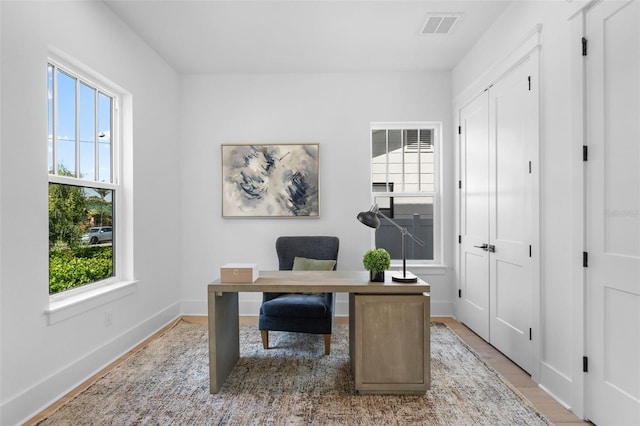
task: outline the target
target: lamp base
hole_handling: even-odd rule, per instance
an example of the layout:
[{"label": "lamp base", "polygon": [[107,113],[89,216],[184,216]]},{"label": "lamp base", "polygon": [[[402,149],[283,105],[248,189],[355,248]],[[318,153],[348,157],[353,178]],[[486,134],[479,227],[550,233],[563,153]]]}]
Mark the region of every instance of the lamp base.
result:
[{"label": "lamp base", "polygon": [[392,276],[392,281],[398,282],[409,283],[416,283],[418,278],[414,275],[408,272],[405,274],[401,273],[403,272],[399,272],[393,275]]}]

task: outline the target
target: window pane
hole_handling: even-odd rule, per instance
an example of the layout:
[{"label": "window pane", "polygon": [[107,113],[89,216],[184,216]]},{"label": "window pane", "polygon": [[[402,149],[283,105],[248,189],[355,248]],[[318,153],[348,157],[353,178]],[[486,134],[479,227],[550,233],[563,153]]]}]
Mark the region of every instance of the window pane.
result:
[{"label": "window pane", "polygon": [[54,67],[49,64],[47,68],[48,102],[48,169],[49,173],[53,173],[54,168],[53,165],[54,165],[53,130],[53,104],[54,94],[53,79]]},{"label": "window pane", "polygon": [[386,140],[386,130],[372,130],[372,157],[374,160],[380,158],[382,162],[386,162],[386,155],[387,151]]},{"label": "window pane", "polygon": [[[406,259],[433,259],[433,197],[381,196],[374,196],[375,203],[393,212],[391,217],[399,226],[407,228],[408,232],[425,242],[424,246],[415,243],[410,237],[406,236]],[[402,238],[399,229],[383,218],[380,226],[375,232],[376,247],[384,248],[388,251],[393,259],[402,259]],[[387,214],[387,210],[381,210],[383,214]]]},{"label": "window pane", "polygon": [[98,96],[99,107],[98,127],[99,163],[99,170],[98,181],[105,182],[112,182],[111,174],[112,170],[111,168],[112,150],[111,140],[112,124],[112,98],[101,93]]},{"label": "window pane", "polygon": [[389,144],[388,147],[388,152],[398,151],[402,151],[402,130],[389,130],[388,133]]},{"label": "window pane", "polygon": [[85,179],[96,180],[95,165],[95,100],[96,90],[80,82],[79,113],[80,145],[80,172],[79,177]]},{"label": "window pane", "polygon": [[57,163],[59,175],[72,176],[76,176],[76,167],[75,163],[76,153],[76,79],[58,70],[57,75]]},{"label": "window pane", "polygon": [[113,260],[113,207],[114,191],[95,188],[49,183],[49,290],[51,294],[105,279],[113,276],[114,269]]}]

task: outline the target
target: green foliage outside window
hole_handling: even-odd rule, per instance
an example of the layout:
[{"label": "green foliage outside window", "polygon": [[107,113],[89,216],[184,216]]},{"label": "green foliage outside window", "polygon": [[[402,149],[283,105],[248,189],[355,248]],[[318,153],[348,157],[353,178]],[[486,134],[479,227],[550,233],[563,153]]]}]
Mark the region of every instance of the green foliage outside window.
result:
[{"label": "green foliage outside window", "polygon": [[83,232],[83,225],[86,221],[87,217],[87,201],[82,187],[76,186],[57,184],[50,184],[49,187],[48,207],[49,211],[49,238],[50,248],[57,244],[72,247],[79,245],[81,236]]},{"label": "green foliage outside window", "polygon": [[52,294],[101,280],[113,276],[113,271],[112,250],[112,246],[76,247],[75,249],[63,248],[58,248],[50,251],[49,258],[49,292]]},{"label": "green foliage outside window", "polygon": [[[49,293],[52,294],[108,278],[113,276],[113,250],[111,241],[95,245],[81,238],[87,229],[94,226],[111,226],[113,214],[112,191],[50,182],[48,199],[49,215]],[[59,169],[59,174],[69,175],[62,165]]]}]

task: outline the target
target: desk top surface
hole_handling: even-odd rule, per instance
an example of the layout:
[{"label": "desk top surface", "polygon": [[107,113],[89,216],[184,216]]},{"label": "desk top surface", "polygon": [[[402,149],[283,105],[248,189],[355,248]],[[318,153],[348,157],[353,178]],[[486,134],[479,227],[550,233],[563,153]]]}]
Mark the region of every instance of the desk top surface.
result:
[{"label": "desk top surface", "polygon": [[238,283],[220,282],[219,279],[208,285],[208,292],[334,292],[357,293],[406,294],[416,294],[430,291],[430,285],[419,278],[417,283],[402,283],[392,281],[392,271],[385,271],[385,282],[370,282],[368,271],[260,271],[258,279],[252,283]]}]

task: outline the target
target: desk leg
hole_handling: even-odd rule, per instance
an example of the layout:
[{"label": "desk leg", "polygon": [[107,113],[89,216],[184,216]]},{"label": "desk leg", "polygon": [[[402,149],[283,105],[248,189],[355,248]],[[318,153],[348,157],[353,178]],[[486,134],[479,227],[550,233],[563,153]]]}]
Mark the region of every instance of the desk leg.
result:
[{"label": "desk leg", "polygon": [[351,372],[353,377],[355,377],[355,351],[354,353],[355,345],[355,331],[356,327],[355,316],[355,293],[349,293],[349,352]]},{"label": "desk leg", "polygon": [[217,293],[208,291],[208,318],[209,354],[210,393],[217,393],[220,389],[239,358],[239,326],[238,293]]}]

